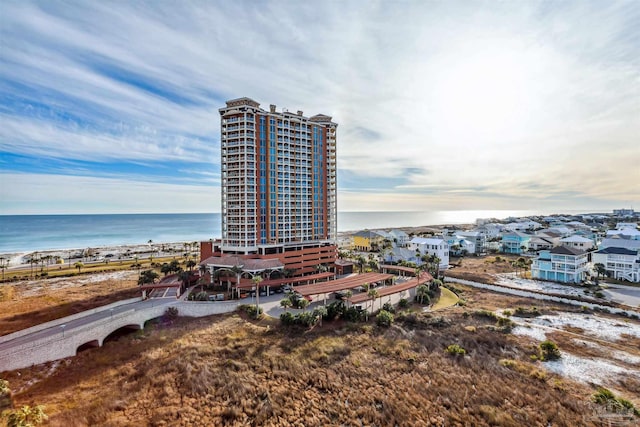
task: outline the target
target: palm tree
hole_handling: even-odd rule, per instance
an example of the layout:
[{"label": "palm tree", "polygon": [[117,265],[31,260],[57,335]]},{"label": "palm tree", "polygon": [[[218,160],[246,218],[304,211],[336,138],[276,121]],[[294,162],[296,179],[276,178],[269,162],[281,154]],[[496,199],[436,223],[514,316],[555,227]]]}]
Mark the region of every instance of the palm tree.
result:
[{"label": "palm tree", "polygon": [[190,271],[194,270],[192,269],[198,264],[195,261],[190,259],[191,260],[187,261],[186,265],[189,270]]},{"label": "palm tree", "polygon": [[79,261],[74,264],[74,267],[78,269],[78,272],[80,272],[84,265],[81,261]]},{"label": "palm tree", "polygon": [[285,296],[280,302],[280,306],[285,309],[285,313],[289,307],[290,308],[292,306],[292,302],[290,298],[291,297]]},{"label": "palm tree", "polygon": [[252,278],[253,283],[256,287],[256,318],[260,317],[259,309],[260,311],[259,304],[260,284],[263,280],[263,278],[259,275],[257,275]]},{"label": "palm tree", "polygon": [[347,301],[352,297],[353,293],[350,289],[348,290],[346,290],[343,295],[344,295],[345,300],[347,300]]},{"label": "palm tree", "polygon": [[604,264],[600,263],[593,264],[597,274],[597,279],[599,280],[602,275],[606,274],[606,268]]},{"label": "palm tree", "polygon": [[361,255],[358,255],[356,259],[357,264],[358,264],[361,275],[363,272],[363,268],[366,262],[365,258]]},{"label": "palm tree", "polygon": [[424,303],[425,297],[428,297],[429,291],[429,290],[428,286],[424,285],[424,284],[419,286],[416,289],[416,294],[421,305],[422,304]]},{"label": "palm tree", "polygon": [[[243,269],[243,265],[234,265],[233,267],[229,269],[230,271],[236,275],[236,287],[240,286],[240,282],[241,276],[244,270]],[[230,289],[230,283],[228,280],[228,292]]]},{"label": "palm tree", "polygon": [[377,289],[373,288],[368,290],[367,294],[371,299],[371,309],[372,313],[374,309],[374,302],[376,298],[377,298],[379,294]]},{"label": "palm tree", "polygon": [[303,309],[304,312],[309,305],[310,305],[310,301],[303,297],[298,300],[298,307],[302,309]]}]

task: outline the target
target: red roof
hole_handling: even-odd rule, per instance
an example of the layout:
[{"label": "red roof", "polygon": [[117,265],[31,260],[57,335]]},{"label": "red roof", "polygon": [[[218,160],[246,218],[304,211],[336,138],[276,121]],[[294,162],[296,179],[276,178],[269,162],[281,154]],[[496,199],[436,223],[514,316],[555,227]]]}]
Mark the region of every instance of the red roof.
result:
[{"label": "red roof", "polygon": [[[264,280],[260,283],[260,287],[273,286],[280,286],[286,284],[291,284],[303,282],[313,280],[313,281],[317,280],[330,278],[335,276],[335,273],[331,272],[325,272],[311,275],[288,278],[275,279],[271,280]],[[252,283],[241,283],[237,288],[244,289],[250,289],[256,285]],[[235,281],[235,278],[231,278],[231,281]]]},{"label": "red roof", "polygon": [[323,294],[355,288],[359,286],[363,286],[367,283],[373,283],[388,280],[394,276],[390,274],[374,273],[364,273],[366,274],[357,275],[331,281],[310,285],[294,287],[294,291],[299,293],[304,296]]},{"label": "red roof", "polygon": [[[413,278],[403,283],[391,286],[385,287],[377,288],[378,294],[378,298],[389,295],[401,292],[413,288],[430,281],[434,278],[429,274],[425,272],[422,272],[419,279]],[[363,293],[352,296],[349,300],[351,304],[357,304],[371,299],[366,293]]]}]

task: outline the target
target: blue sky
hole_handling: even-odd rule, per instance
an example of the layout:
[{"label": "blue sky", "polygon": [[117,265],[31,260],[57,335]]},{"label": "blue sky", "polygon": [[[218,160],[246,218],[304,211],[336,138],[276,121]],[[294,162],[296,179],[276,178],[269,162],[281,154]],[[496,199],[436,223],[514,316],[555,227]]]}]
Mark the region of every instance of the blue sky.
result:
[{"label": "blue sky", "polygon": [[385,1],[268,2],[250,1],[56,2],[2,1],[0,17],[0,214],[172,212],[215,212],[220,210],[219,169],[219,109],[227,99],[249,96],[268,108],[272,102],[280,108],[332,115],[338,124],[339,209],[346,211],[391,210],[603,210],[640,205],[640,3],[636,1],[513,2]]}]

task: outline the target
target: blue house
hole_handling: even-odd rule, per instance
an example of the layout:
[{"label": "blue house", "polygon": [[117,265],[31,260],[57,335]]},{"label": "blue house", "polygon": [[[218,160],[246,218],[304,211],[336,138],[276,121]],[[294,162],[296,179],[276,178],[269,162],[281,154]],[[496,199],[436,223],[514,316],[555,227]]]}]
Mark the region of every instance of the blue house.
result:
[{"label": "blue house", "polygon": [[528,251],[529,247],[529,243],[532,236],[527,234],[515,231],[503,234],[501,243],[502,247],[502,252],[509,254],[521,254]]}]

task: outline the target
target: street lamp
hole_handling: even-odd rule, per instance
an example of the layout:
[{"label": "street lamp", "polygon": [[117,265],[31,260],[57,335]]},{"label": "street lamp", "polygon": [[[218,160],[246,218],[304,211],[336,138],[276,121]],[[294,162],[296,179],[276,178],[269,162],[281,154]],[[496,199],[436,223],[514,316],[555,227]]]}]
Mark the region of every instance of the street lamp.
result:
[{"label": "street lamp", "polygon": [[64,325],[60,325],[60,327],[62,330],[62,336],[64,339],[64,333],[66,325],[67,324],[62,324]]},{"label": "street lamp", "polygon": [[111,319],[113,319],[113,316],[114,308],[110,308],[110,311]]}]

